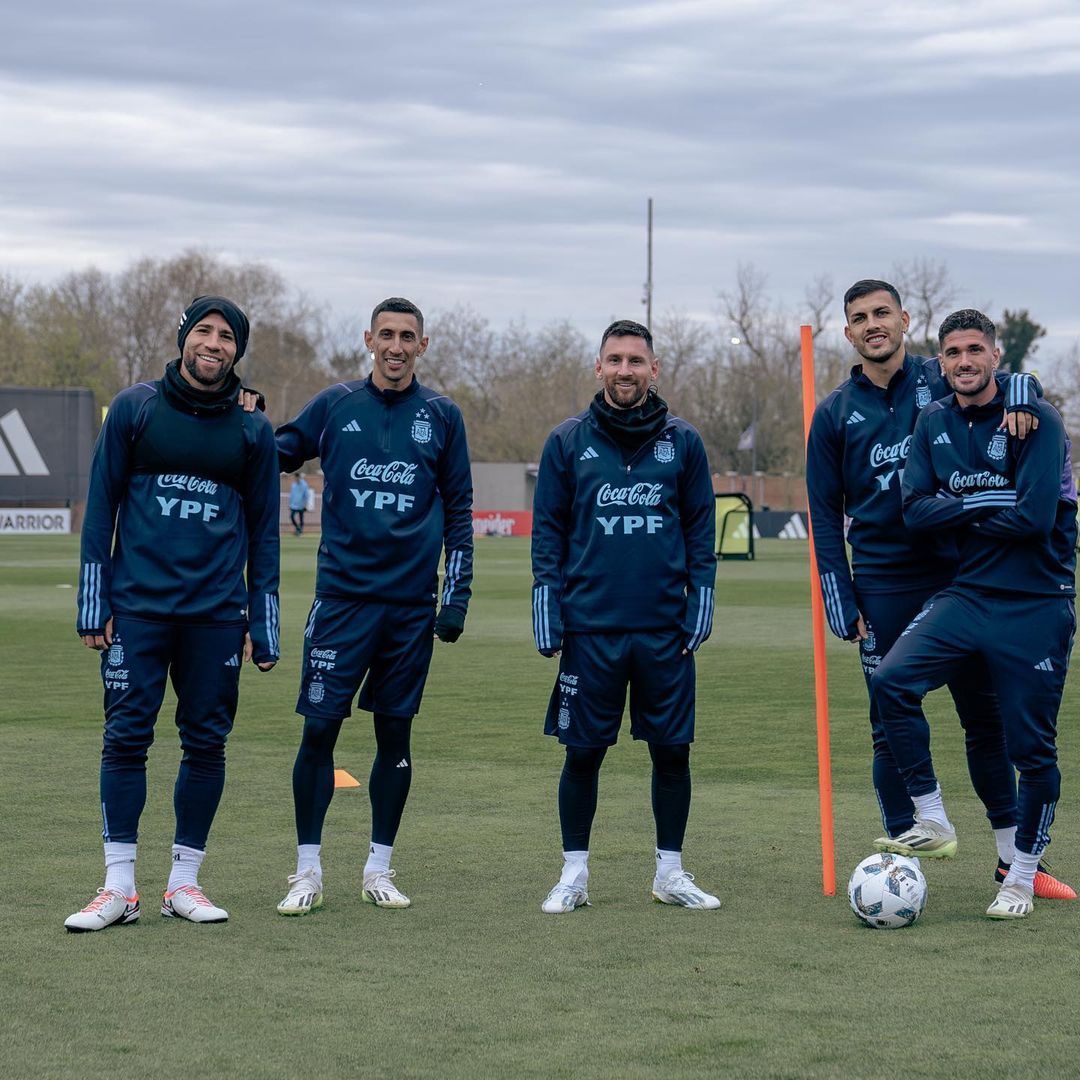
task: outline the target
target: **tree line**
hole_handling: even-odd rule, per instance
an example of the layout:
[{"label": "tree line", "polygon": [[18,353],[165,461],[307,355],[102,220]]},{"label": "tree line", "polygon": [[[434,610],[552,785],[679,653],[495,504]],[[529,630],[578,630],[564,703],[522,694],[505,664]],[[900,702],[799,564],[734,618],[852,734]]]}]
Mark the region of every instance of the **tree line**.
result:
[{"label": "tree line", "polygon": [[[74,271],[49,284],[27,284],[0,274],[0,385],[89,387],[102,404],[131,383],[159,377],[166,363],[177,355],[175,337],[178,315],[197,294],[212,293],[233,297],[251,316],[253,334],[239,370],[245,384],[263,391],[274,424],[285,421],[329,381],[366,376],[371,364],[362,342],[366,311],[347,324],[334,324],[327,311],[262,262],[232,264],[205,252],[191,251],[166,259],[140,258],[113,275],[92,268]],[[845,377],[855,357],[842,336],[841,292],[827,279],[814,280],[798,305],[780,304],[770,296],[766,276],[753,266],[741,266],[730,289],[719,291],[714,318],[705,322],[668,310],[652,326],[660,366],[660,390],[674,412],[694,424],[702,434],[714,471],[801,473],[803,460],[799,326],[813,326],[818,399]],[[430,344],[417,369],[420,380],[450,395],[462,407],[474,461],[537,461],[547,432],[556,424],[584,408],[598,387],[593,372],[601,325],[589,337],[565,320],[533,328],[517,322],[498,329],[474,309],[463,307],[425,313]],[[958,291],[943,264],[916,260],[890,270],[911,316],[910,351],[936,355],[936,326],[954,306]],[[997,316],[1004,366],[1021,371],[1047,332],[1025,311],[1004,311]],[[1059,362],[1048,395],[1066,414],[1080,408],[1080,346],[1074,346]]]}]

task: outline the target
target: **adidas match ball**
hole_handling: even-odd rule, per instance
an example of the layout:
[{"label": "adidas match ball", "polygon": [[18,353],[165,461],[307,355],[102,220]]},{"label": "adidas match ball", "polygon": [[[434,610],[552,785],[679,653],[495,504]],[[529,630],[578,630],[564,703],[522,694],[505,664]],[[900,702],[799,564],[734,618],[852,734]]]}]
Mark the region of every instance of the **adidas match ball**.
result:
[{"label": "adidas match ball", "polygon": [[852,874],[848,884],[848,898],[853,912],[860,921],[873,928],[892,929],[909,926],[917,920],[924,910],[927,898],[927,883],[920,869],[911,859],[889,853],[877,853],[861,861]]}]

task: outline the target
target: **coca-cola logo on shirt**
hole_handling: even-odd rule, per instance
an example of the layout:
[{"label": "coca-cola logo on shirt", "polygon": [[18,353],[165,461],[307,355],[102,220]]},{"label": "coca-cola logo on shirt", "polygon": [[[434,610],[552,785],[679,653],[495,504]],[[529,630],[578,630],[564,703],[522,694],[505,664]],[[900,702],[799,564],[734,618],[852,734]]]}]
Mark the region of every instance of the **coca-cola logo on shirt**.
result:
[{"label": "coca-cola logo on shirt", "polygon": [[962,474],[954,470],[949,479],[949,490],[958,494],[970,490],[984,490],[992,488],[1004,488],[1010,486],[1010,481],[1008,477],[989,471],[984,471],[968,474]]},{"label": "coca-cola logo on shirt", "polygon": [[639,483],[630,486],[622,487],[614,487],[609,484],[603,484],[597,492],[596,503],[597,507],[620,506],[642,506],[653,507],[661,504],[663,485],[658,483]]},{"label": "coca-cola logo on shirt", "polygon": [[218,483],[194,476],[174,474],[164,474],[157,477],[157,485],[162,488],[179,490],[193,493],[216,494],[218,487]]},{"label": "coca-cola logo on shirt", "polygon": [[415,482],[417,464],[398,460],[382,463],[371,463],[365,457],[355,463],[350,472],[351,478],[356,481],[378,482],[408,486]]},{"label": "coca-cola logo on shirt", "polygon": [[870,453],[870,462],[873,469],[885,464],[894,464],[907,458],[910,446],[911,435],[899,442],[888,446],[880,443],[874,445]]}]

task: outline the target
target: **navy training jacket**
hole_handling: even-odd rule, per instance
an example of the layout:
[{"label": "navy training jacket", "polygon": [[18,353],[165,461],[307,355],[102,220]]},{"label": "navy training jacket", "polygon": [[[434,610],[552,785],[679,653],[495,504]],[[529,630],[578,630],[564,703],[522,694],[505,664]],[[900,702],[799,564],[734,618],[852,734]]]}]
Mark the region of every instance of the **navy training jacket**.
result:
[{"label": "navy training jacket", "polygon": [[670,417],[661,431],[637,450],[627,464],[619,448],[587,410],[554,428],[543,449],[534,497],[532,545],[534,638],[539,651],[560,650],[564,632],[624,632],[681,628],[688,648],[694,650],[711,634],[715,580],[715,501],[704,447],[697,431],[682,419]]},{"label": "navy training jacket", "polygon": [[467,613],[473,574],[472,480],[465,430],[460,410],[451,399],[413,380],[404,391],[380,391],[369,378],[336,384],[317,394],[293,420],[276,429],[281,470],[293,473],[304,461],[320,457],[324,481],[316,596],[320,598],[365,599],[412,606],[434,605],[437,597],[439,554],[446,551],[442,604]]},{"label": "navy training jacket", "polygon": [[[912,434],[920,413],[934,400],[950,393],[936,358],[908,355],[885,389],[878,387],[863,373],[863,364],[852,367],[851,376],[816,406],[807,446],[807,489],[816,560],[829,627],[838,638],[852,639],[859,614],[852,575],[863,592],[888,593],[924,586],[943,586],[951,580],[956,564],[954,540],[944,537],[936,543],[925,537],[917,544],[903,518],[901,487]],[[1037,412],[1035,401],[1041,388],[1031,375],[1000,375],[998,380],[1007,387],[1009,411]],[[845,546],[844,515],[852,519],[846,538],[851,547],[851,567]]]},{"label": "navy training jacket", "polygon": [[1036,435],[1022,441],[1010,438],[1000,426],[1004,396],[1000,391],[988,405],[961,407],[953,394],[929,407],[916,425],[903,482],[903,511],[906,524],[913,530],[950,530],[956,534],[959,558],[954,584],[992,593],[1073,597],[1075,592],[1077,490],[1072,475],[1071,446],[1058,411],[1045,401],[1038,401],[1040,424]]},{"label": "navy training jacket", "polygon": [[77,633],[101,635],[108,619],[117,614],[152,621],[247,626],[253,642],[253,659],[261,663],[279,658],[279,476],[272,427],[262,412],[247,413],[236,404],[222,411],[192,411],[166,397],[161,379],[124,389],[113,400],[95,445],[81,543]]}]

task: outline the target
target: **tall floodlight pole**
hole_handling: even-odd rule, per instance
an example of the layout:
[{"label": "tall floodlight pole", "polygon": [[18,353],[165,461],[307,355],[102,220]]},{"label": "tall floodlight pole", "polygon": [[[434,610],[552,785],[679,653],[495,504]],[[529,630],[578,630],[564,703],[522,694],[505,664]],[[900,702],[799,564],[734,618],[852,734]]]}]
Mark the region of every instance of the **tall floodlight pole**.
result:
[{"label": "tall floodlight pole", "polygon": [[653,283],[653,200],[650,196],[647,201],[647,254],[646,279],[644,289],[643,303],[646,307],[645,326],[651,330]]}]

